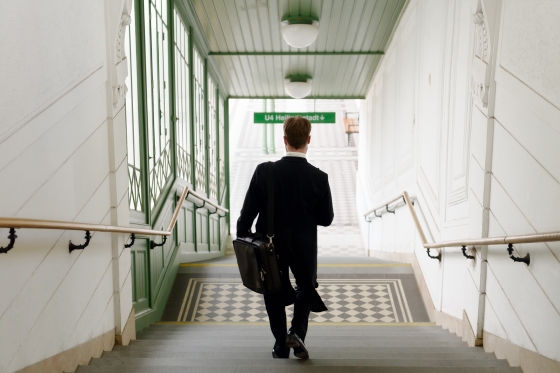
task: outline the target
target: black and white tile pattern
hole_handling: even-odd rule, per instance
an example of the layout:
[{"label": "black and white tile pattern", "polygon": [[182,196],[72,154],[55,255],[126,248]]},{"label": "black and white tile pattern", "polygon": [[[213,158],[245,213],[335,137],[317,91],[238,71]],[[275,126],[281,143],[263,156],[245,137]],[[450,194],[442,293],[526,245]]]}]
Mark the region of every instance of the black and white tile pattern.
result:
[{"label": "black and white tile pattern", "polygon": [[[318,290],[329,310],[322,313],[311,313],[310,322],[329,323],[338,323],[342,322],[357,323],[379,323],[414,322],[402,284],[399,278],[393,279],[323,279]],[[216,279],[208,278],[191,278],[187,287],[176,322],[268,322],[267,316],[262,296],[251,291],[243,286],[238,277]],[[287,321],[291,320],[293,309],[293,305],[287,308]]]}]

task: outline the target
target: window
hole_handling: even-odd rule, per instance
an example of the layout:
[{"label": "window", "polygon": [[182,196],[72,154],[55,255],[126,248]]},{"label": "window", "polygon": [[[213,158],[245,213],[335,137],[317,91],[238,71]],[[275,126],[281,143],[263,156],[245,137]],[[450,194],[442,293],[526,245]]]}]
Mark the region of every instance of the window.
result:
[{"label": "window", "polygon": [[209,185],[209,197],[217,199],[218,196],[217,183],[217,140],[216,93],[216,87],[212,78],[208,76],[208,129],[208,138],[209,142],[208,149],[208,156],[209,158],[208,163]]},{"label": "window", "polygon": [[159,197],[163,188],[171,174],[171,164],[169,144],[170,137],[169,118],[169,102],[168,83],[169,79],[168,64],[168,47],[167,4],[167,0],[146,0],[144,4],[146,57],[146,86],[147,106],[146,110],[147,118],[146,123],[148,131],[148,158],[150,194],[150,205],[152,209]]},{"label": "window", "polygon": [[[138,81],[136,37],[136,32],[135,23],[132,22],[125,35],[124,46],[126,55],[128,60],[129,74],[126,81],[127,90],[125,106],[127,134],[128,167],[129,185],[129,209],[143,212],[142,183],[141,154],[140,128],[140,124],[138,100],[139,95],[138,86]],[[131,13],[131,17],[134,21],[134,7]]]},{"label": "window", "polygon": [[191,172],[191,163],[190,159],[191,153],[191,139],[189,121],[190,108],[189,95],[190,69],[189,71],[189,36],[186,25],[183,22],[176,8],[174,11],[174,29],[175,61],[175,99],[176,121],[176,130],[177,160],[176,165],[177,171],[177,175],[187,181],[192,183]]},{"label": "window", "polygon": [[206,191],[206,146],[205,123],[205,106],[204,83],[204,78],[205,74],[203,61],[195,47],[193,50],[193,62],[194,106],[195,152],[195,188],[199,191]]},{"label": "window", "polygon": [[224,193],[226,189],[225,180],[225,114],[224,112],[225,108],[224,101],[220,96],[219,100],[219,120],[218,124],[219,142],[218,168],[219,182],[219,202],[224,198]]}]

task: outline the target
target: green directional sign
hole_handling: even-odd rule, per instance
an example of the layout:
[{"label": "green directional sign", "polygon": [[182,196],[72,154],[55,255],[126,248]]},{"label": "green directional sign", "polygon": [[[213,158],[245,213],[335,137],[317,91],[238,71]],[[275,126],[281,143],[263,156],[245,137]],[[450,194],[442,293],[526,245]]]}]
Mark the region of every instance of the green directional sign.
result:
[{"label": "green directional sign", "polygon": [[295,113],[269,112],[254,112],[254,123],[283,123],[287,119],[294,116],[301,116],[307,119],[312,123],[336,123],[335,118],[336,120],[335,112],[317,112]]}]

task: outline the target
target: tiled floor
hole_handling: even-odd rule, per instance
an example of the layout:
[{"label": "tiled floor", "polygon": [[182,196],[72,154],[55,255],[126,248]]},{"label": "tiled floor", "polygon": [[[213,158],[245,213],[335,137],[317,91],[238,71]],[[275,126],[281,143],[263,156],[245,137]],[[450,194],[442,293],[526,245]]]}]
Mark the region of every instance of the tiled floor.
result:
[{"label": "tiled floor", "polygon": [[[367,258],[348,258],[323,257],[319,258],[318,277],[319,286],[318,290],[329,310],[322,313],[311,313],[310,322],[327,324],[336,323],[396,323],[427,322],[429,320],[410,266]],[[162,321],[179,322],[268,322],[262,296],[252,292],[242,285],[234,256],[227,256],[205,263],[183,265],[180,269],[170,296]],[[288,322],[294,307],[287,307]]]},{"label": "tiled floor", "polygon": [[[318,227],[319,256],[364,256],[365,253],[357,219],[356,202],[356,174],[358,155],[353,135],[348,145],[348,137],[343,131],[342,119],[345,111],[356,111],[355,107],[347,107],[352,104],[341,100],[319,101],[307,100],[300,102],[297,110],[286,107],[285,100],[277,100],[276,111],[336,111],[337,124],[316,124],[312,126],[312,138],[308,154],[308,161],[328,174],[332,193],[335,217],[330,227]],[[238,132],[231,137],[239,139],[231,157],[231,208],[232,222],[236,222],[252,175],[257,165],[263,162],[280,159],[284,154],[281,124],[275,125],[275,154],[264,154],[262,150],[263,125],[252,123],[252,112],[262,110],[262,102],[254,99],[246,108],[245,112],[232,115],[234,122],[230,130]]]}]

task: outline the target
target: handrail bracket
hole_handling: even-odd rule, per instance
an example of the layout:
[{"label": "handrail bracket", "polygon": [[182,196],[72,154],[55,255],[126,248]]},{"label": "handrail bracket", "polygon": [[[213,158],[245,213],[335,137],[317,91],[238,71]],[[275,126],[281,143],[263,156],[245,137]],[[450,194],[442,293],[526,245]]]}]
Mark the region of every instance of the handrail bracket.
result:
[{"label": "handrail bracket", "polygon": [[71,240],[69,242],[69,251],[70,253],[75,250],[82,250],[86,248],[88,246],[92,236],[91,235],[89,229],[86,233],[85,237],[84,237],[86,240],[84,244],[78,245],[73,244]]},{"label": "handrail bracket", "polygon": [[160,244],[156,244],[155,241],[151,240],[150,243],[150,249],[154,249],[155,247],[159,247],[163,246],[166,242],[167,238],[167,236],[162,236],[162,242]]},{"label": "handrail bracket", "polygon": [[462,250],[461,248],[464,257],[466,257],[468,259],[474,260],[475,258],[475,256],[470,255],[466,254],[466,250],[467,250],[466,246],[462,246]]},{"label": "handrail bracket", "polygon": [[15,228],[10,228],[8,238],[10,240],[9,244],[5,247],[0,247],[0,253],[6,253],[11,250],[14,246],[17,236],[16,234],[15,236]]},{"label": "handrail bracket", "polygon": [[133,246],[135,242],[135,239],[136,237],[134,233],[133,232],[130,236],[130,241],[129,243],[124,245],[125,248],[129,248]]},{"label": "handrail bracket", "polygon": [[526,264],[528,266],[530,263],[530,255],[528,252],[525,257],[517,257],[513,256],[513,245],[510,243],[508,246],[507,250],[509,254],[511,259],[515,262],[522,262]]},{"label": "handrail bracket", "polygon": [[428,257],[430,257],[432,259],[436,259],[441,262],[442,255],[440,250],[438,253],[438,255],[434,256],[433,257],[430,253],[430,248],[426,248],[427,253]]}]

